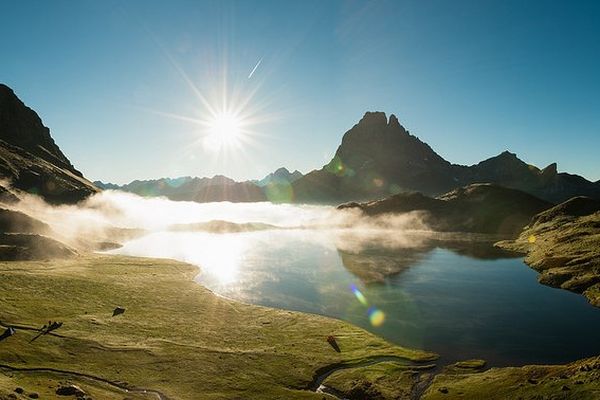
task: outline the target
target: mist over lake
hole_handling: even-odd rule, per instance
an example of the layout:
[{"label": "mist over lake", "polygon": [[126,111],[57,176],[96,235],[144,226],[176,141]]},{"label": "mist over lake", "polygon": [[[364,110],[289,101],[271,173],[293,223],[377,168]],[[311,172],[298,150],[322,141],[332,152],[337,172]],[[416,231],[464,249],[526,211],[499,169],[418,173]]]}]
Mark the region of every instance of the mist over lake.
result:
[{"label": "mist over lake", "polygon": [[[123,203],[107,194],[110,204],[124,213],[134,210],[135,219],[119,219],[151,230],[110,253],[149,257],[172,258],[199,266],[198,282],[220,295],[249,303],[320,314],[349,321],[400,345],[437,351],[443,354],[447,362],[470,357],[484,357],[492,366],[561,362],[596,354],[600,349],[600,344],[590,332],[600,327],[600,314],[579,295],[540,285],[537,281],[537,273],[526,266],[521,258],[502,253],[492,247],[494,237],[461,235],[444,236],[423,230],[393,230],[367,224],[327,206],[301,206],[264,203],[220,203],[216,214],[214,205],[128,197]],[[223,230],[220,224],[205,224],[215,220],[235,223]],[[161,201],[160,210],[168,210],[154,215],[151,210]],[[373,312],[380,312],[384,321],[373,321]],[[548,347],[560,346],[560,352],[547,352]],[[144,209],[153,217],[143,216]]]}]

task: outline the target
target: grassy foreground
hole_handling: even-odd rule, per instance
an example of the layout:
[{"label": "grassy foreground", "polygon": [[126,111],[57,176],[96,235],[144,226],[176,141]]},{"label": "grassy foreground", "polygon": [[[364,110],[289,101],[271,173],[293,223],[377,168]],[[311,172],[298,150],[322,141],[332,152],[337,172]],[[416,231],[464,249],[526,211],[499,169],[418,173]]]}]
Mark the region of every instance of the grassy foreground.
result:
[{"label": "grassy foreground", "polygon": [[387,400],[407,399],[436,400],[505,400],[509,399],[530,400],[596,400],[600,398],[600,356],[562,365],[535,365],[520,367],[495,368],[483,370],[483,360],[470,360],[447,366],[438,371],[424,366],[417,368],[392,362],[388,362],[364,367],[338,371],[325,380],[324,384],[333,389],[340,397],[352,399]]},{"label": "grassy foreground", "polygon": [[[0,342],[0,398],[10,398],[17,385],[25,389],[22,399],[33,391],[43,398],[53,398],[58,384],[68,382],[78,385],[94,399],[157,398],[157,394],[138,391],[125,392],[124,387],[157,390],[165,398],[188,399],[321,399],[329,397],[306,390],[317,371],[339,363],[358,363],[372,356],[389,355],[420,361],[435,359],[434,354],[394,346],[361,329],[335,319],[243,304],[219,297],[192,281],[198,268],[175,261],[112,256],[89,255],[65,260],[9,262],[0,263],[0,322],[4,327],[16,326],[16,334]],[[38,332],[27,328],[39,328],[50,320],[64,322],[61,328],[30,343]],[[339,354],[327,342],[327,335],[334,335],[341,350]],[[111,317],[115,306],[125,307],[125,314]],[[14,371],[8,367],[39,370]]]}]

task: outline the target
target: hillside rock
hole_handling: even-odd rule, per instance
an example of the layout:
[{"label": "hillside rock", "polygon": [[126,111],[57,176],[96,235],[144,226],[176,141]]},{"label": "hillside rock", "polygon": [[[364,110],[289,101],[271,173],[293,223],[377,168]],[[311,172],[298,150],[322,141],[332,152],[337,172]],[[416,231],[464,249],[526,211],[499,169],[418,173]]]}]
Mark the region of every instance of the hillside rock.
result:
[{"label": "hillside rock", "polygon": [[44,236],[35,234],[13,233],[0,233],[0,261],[35,260],[45,260],[59,258],[68,258],[76,255],[78,253],[68,246],[54,239]]},{"label": "hillside rock", "polygon": [[45,223],[22,212],[3,208],[0,208],[0,261],[31,260],[43,260],[57,258],[67,258],[75,255],[76,251],[69,246],[49,236],[56,236],[50,226]]}]

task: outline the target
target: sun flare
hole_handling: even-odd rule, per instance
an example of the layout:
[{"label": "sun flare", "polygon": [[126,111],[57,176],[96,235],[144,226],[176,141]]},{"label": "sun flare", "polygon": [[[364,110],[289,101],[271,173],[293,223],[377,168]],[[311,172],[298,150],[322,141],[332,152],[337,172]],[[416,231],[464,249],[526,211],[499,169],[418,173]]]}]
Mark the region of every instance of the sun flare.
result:
[{"label": "sun flare", "polygon": [[227,113],[221,113],[216,115],[209,124],[208,134],[205,138],[204,143],[206,147],[214,151],[217,151],[225,148],[238,147],[240,144],[244,133],[242,128],[243,124],[240,118],[233,114]]}]

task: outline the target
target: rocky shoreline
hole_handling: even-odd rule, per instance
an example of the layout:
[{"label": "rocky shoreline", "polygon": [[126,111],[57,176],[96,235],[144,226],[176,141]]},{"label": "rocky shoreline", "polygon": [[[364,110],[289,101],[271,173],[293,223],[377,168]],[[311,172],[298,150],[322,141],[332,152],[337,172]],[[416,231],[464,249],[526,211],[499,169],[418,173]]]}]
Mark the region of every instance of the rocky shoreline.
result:
[{"label": "rocky shoreline", "polygon": [[499,242],[495,245],[501,248],[526,254],[525,263],[540,273],[538,280],[543,284],[564,289],[583,294],[593,306],[600,307],[600,201],[584,197],[577,197],[558,205],[535,216],[518,238],[514,240]]}]

